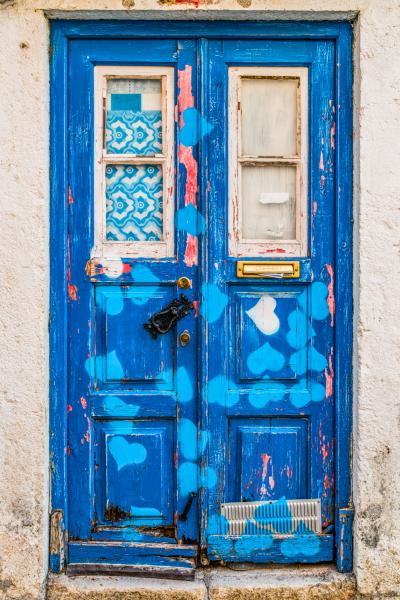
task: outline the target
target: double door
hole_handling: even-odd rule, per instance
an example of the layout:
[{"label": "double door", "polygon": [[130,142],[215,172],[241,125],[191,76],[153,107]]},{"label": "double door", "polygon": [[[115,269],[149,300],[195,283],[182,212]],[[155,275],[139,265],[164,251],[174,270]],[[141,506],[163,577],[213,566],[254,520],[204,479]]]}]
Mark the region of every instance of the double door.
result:
[{"label": "double door", "polygon": [[217,39],[152,39],[75,39],[69,44],[68,149],[68,402],[67,413],[68,563],[77,569],[154,569],[186,573],[197,562],[326,562],[334,558],[335,486],[334,449],[335,271],[335,42],[327,40]]}]

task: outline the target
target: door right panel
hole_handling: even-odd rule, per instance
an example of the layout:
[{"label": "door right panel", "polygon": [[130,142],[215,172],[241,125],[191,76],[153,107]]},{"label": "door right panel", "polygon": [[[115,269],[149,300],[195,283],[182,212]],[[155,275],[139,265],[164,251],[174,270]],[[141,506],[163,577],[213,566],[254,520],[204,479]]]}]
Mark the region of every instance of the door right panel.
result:
[{"label": "door right panel", "polygon": [[[208,204],[209,223],[207,275],[202,289],[208,340],[207,392],[209,447],[206,480],[208,503],[208,556],[213,560],[264,562],[315,562],[332,560],[334,548],[334,395],[332,386],[334,357],[334,215],[335,55],[333,42],[305,41],[210,41],[209,98],[206,117],[213,127],[209,139]],[[253,502],[279,501],[268,506]]]}]

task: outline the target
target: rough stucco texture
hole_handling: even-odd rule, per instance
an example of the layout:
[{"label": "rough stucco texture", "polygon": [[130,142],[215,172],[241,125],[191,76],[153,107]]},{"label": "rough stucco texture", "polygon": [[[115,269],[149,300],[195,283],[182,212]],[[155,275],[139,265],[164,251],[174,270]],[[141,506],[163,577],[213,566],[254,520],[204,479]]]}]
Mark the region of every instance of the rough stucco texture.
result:
[{"label": "rough stucco texture", "polygon": [[399,184],[400,146],[400,3],[395,0],[199,0],[197,9],[193,0],[186,4],[178,0],[119,0],[0,0],[0,196],[2,200],[0,250],[0,278],[2,285],[0,319],[3,343],[1,348],[0,461],[0,589],[5,598],[37,599],[43,596],[47,567],[48,456],[48,338],[47,329],[49,262],[48,258],[49,202],[48,165],[49,146],[48,137],[48,26],[44,10],[85,11],[103,11],[101,16],[132,16],[139,10],[178,11],[182,17],[195,16],[196,10],[210,16],[218,11],[246,10],[247,19],[255,11],[264,11],[264,16],[291,18],[295,11],[310,11],[307,18],[333,18],[331,11],[359,11],[355,32],[355,121],[354,192],[355,210],[355,317],[354,492],[356,511],[355,536],[355,573],[360,593],[373,595],[400,593],[400,381],[399,284],[398,280],[400,215]]}]

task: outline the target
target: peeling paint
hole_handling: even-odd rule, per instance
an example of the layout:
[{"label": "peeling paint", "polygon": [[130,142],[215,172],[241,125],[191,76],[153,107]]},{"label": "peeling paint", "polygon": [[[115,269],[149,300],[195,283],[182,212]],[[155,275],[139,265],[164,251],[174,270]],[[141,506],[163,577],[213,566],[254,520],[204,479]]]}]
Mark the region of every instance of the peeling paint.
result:
[{"label": "peeling paint", "polygon": [[334,322],[335,307],[334,286],[334,274],[332,266],[328,263],[326,266],[328,273],[330,277],[330,281],[328,285],[328,295],[327,302],[329,310],[331,317],[331,325],[333,328]]}]

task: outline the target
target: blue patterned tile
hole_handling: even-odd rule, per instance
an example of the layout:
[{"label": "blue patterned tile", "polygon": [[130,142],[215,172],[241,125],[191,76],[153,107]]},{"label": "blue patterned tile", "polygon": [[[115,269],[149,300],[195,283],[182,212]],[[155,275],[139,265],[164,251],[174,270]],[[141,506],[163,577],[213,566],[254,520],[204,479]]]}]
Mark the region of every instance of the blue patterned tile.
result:
[{"label": "blue patterned tile", "polygon": [[106,165],[106,241],[157,241],[163,239],[163,184],[162,167],[158,165]]},{"label": "blue patterned tile", "polygon": [[141,155],[152,155],[162,153],[162,115],[161,111],[149,111],[139,112],[119,111],[107,111],[106,128],[106,151],[110,154],[125,154],[129,153]]}]

